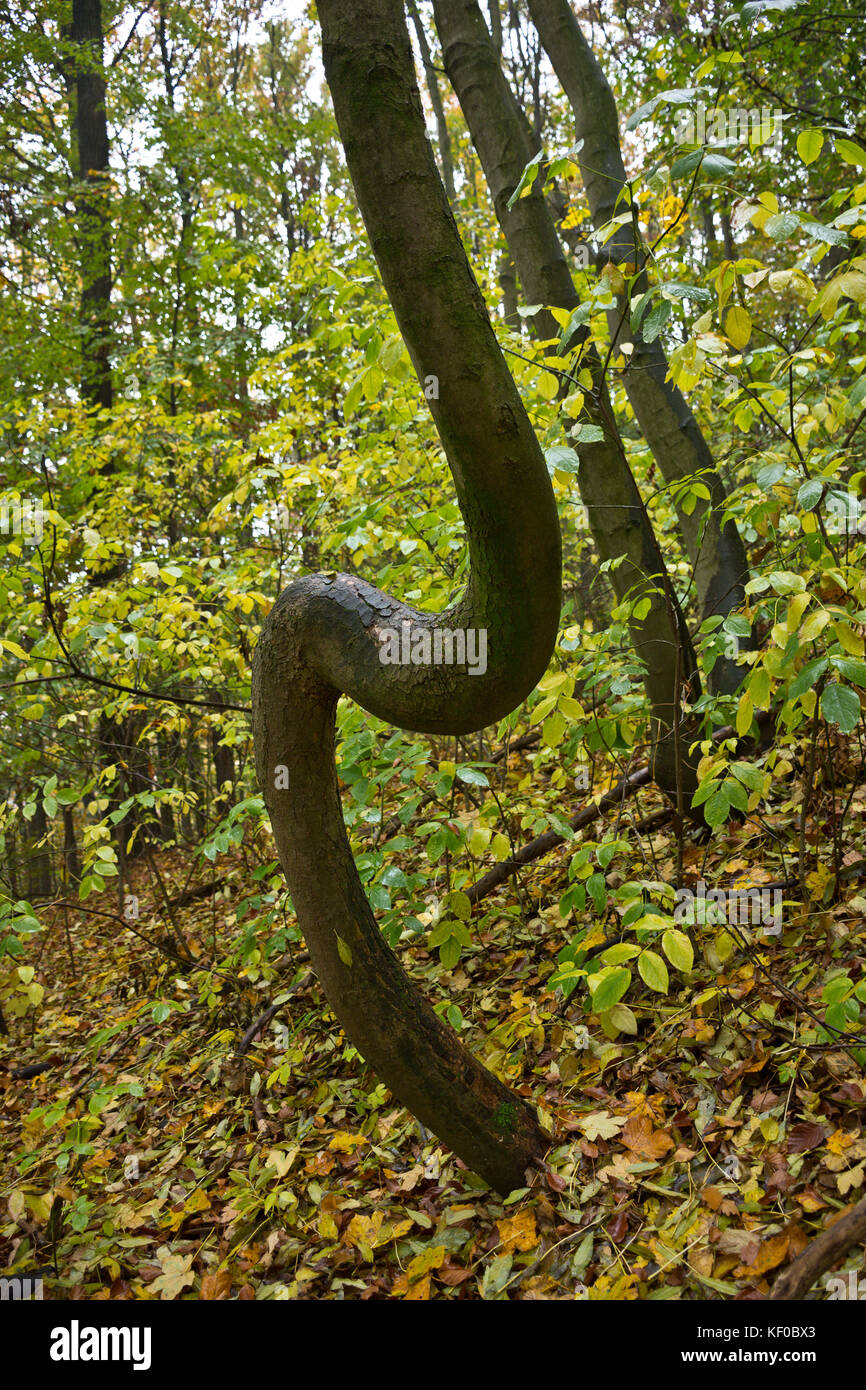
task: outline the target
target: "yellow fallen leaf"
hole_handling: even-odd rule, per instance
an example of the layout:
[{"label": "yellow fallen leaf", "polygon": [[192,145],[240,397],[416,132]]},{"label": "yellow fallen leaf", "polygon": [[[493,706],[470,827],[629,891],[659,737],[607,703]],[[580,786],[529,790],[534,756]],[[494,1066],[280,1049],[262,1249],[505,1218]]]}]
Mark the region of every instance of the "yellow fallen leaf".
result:
[{"label": "yellow fallen leaf", "polygon": [[353,1245],[363,1254],[367,1256],[377,1244],[384,1217],[382,1212],[376,1212],[371,1216],[357,1215],[351,1219],[343,1235],[343,1243]]},{"label": "yellow fallen leaf", "polygon": [[368,1142],[367,1138],[363,1135],[346,1132],[336,1132],[332,1138],[328,1147],[332,1151],[351,1154],[358,1148]]},{"label": "yellow fallen leaf", "polygon": [[432,1246],[414,1257],[407,1267],[406,1274],[411,1282],[419,1279],[433,1269],[440,1268],[445,1260],[446,1251],[444,1246]]},{"label": "yellow fallen leaf", "polygon": [[837,1130],[827,1139],[827,1147],[830,1152],[841,1156],[854,1142],[853,1136],[842,1130]]},{"label": "yellow fallen leaf", "polygon": [[500,1253],[524,1252],[535,1248],[538,1238],[534,1211],[527,1208],[513,1217],[500,1219],[497,1224],[502,1244]]}]

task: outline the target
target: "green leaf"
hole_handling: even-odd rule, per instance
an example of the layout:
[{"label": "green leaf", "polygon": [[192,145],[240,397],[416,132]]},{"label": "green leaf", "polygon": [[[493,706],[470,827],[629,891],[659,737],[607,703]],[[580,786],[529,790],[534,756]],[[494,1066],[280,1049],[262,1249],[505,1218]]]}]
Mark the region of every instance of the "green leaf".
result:
[{"label": "green leaf", "polygon": [[730,807],[730,803],[726,792],[720,789],[707,800],[705,808],[705,815],[708,823],[714,827],[723,824],[728,818]]},{"label": "green leaf", "polygon": [[351,949],[346,941],[335,933],[337,942],[337,947],[339,958],[348,967],[352,967],[353,959]]},{"label": "green leaf", "polygon": [[857,726],[860,719],[861,709],[859,697],[854,690],[834,682],[825,687],[820,700],[821,713],[827,722],[837,725],[843,733],[851,733]]},{"label": "green leaf", "polygon": [[647,344],[654,342],[671,315],[672,307],[668,300],[662,299],[653,306],[643,323],[641,330],[641,336]]},{"label": "green leaf", "polygon": [[483,771],[470,766],[462,766],[457,768],[456,775],[458,780],[466,784],[484,787],[489,787],[489,782],[487,776]]},{"label": "green leaf", "polygon": [[866,168],[866,151],[852,141],[835,137],[835,150],[845,162]]},{"label": "green leaf", "polygon": [[806,510],[811,510],[822,497],[824,488],[824,484],[820,479],[812,478],[801,484],[797,493],[797,503]]},{"label": "green leaf", "polygon": [[649,988],[660,993],[667,993],[669,988],[669,977],[667,967],[663,959],[655,951],[645,950],[638,960],[638,969],[642,979]]},{"label": "green leaf", "polygon": [[506,208],[510,211],[518,200],[530,192],[538,174],[543,157],[543,153],[541,149],[529,162],[524,169],[518,184],[508,201]]},{"label": "green leaf", "polygon": [[814,687],[818,679],[828,667],[828,659],[823,657],[808,662],[801,670],[787,688],[787,697],[795,700]]},{"label": "green leaf", "polygon": [[551,473],[555,470],[575,475],[579,469],[579,457],[574,449],[564,445],[555,445],[545,449],[544,454],[548,469]]},{"label": "green leaf", "polygon": [[847,680],[866,689],[866,663],[852,658],[837,656],[832,656],[830,660],[835,669]]},{"label": "green leaf", "polygon": [[585,422],[577,427],[574,432],[574,436],[579,444],[584,444],[600,442],[604,440],[604,432],[602,428],[589,422]]},{"label": "green leaf", "polygon": [[701,161],[703,154],[703,149],[698,149],[690,152],[676,160],[671,167],[671,176],[677,178],[691,174],[697,168]]},{"label": "green leaf", "polygon": [[459,961],[462,950],[461,944],[456,936],[451,936],[441,944],[439,949],[440,959],[446,969],[453,969]]},{"label": "green leaf", "polygon": [[769,217],[763,225],[763,231],[775,241],[785,240],[793,235],[800,228],[800,221],[796,214],[788,212],[775,214]]},{"label": "green leaf", "polygon": [[728,157],[715,152],[705,153],[701,166],[701,173],[713,178],[730,176],[736,169],[736,164]]},{"label": "green leaf", "polygon": [[823,131],[812,129],[800,132],[796,141],[798,154],[804,164],[809,165],[818,157],[824,144]]},{"label": "green leaf", "polygon": [[631,972],[624,967],[615,968],[608,974],[603,976],[592,995],[592,1007],[595,1012],[602,1013],[613,1007],[627,991],[632,979]]},{"label": "green leaf", "polygon": [[692,970],[694,959],[694,954],[691,942],[685,933],[677,929],[671,929],[663,934],[661,941],[664,952],[671,964],[677,969],[688,974]]}]

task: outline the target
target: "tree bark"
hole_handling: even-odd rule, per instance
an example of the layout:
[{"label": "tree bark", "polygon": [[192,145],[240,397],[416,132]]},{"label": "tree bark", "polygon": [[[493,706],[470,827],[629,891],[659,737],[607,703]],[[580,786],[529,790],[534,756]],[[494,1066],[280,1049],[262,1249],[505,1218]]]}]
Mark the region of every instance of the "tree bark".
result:
[{"label": "tree bark", "polygon": [[[471,1167],[502,1193],[524,1184],[526,1168],[547,1146],[530,1107],[474,1059],[415,989],[381,935],[360,883],[343,824],[334,760],[335,709],[342,692],[382,719],[411,730],[453,734],[474,731],[497,720],[527,696],[545,670],[556,638],[561,591],[561,550],[556,505],[541,450],[503,358],[457,231],[426,135],[401,0],[319,0],[324,66],[353,184],[384,284],[420,382],[436,375],[440,394],[430,402],[465,522],[470,560],[468,587],[447,613],[432,616],[412,609],[357,578],[333,573],[303,577],[284,590],[264,625],[253,665],[253,725],[258,773],[295,910],[324,990],[347,1035],[394,1093]],[[404,623],[411,642],[422,642],[437,629],[487,631],[486,673],[471,676],[464,665],[382,665],[383,629],[401,631]]]},{"label": "tree bark", "polygon": [[[594,391],[587,394],[587,414],[605,433],[602,442],[576,445],[579,461],[578,486],[601,559],[619,562],[608,574],[619,601],[649,599],[649,610],[643,620],[629,622],[634,649],[646,667],[645,685],[654,718],[654,776],[665,792],[675,798],[678,786],[688,802],[697,784],[694,768],[683,758],[677,759],[673,730],[679,699],[677,685],[689,680],[697,694],[696,663],[686,625],[668,577],[664,561],[623,448],[606,389],[601,361],[590,343],[582,360],[593,375]],[[534,152],[531,134],[497,58],[476,0],[434,0],[434,13],[445,64],[487,179],[495,210],[529,303],[574,310],[580,302],[546,200],[538,187],[509,208],[508,202]],[[533,329],[541,339],[557,338],[561,330],[546,308],[533,317]]]},{"label": "tree bark", "polygon": [[[668,363],[660,340],[647,344],[640,333],[630,332],[628,305],[619,299],[608,318],[617,346],[633,345],[623,377],[625,389],[641,429],[667,483],[674,486],[691,477],[700,478],[710,492],[710,502],[700,499],[690,515],[677,505],[678,522],[693,568],[701,618],[728,613],[742,604],[749,571],[744,546],[734,523],[720,524],[727,496],[707,442],[681,391],[667,380]],[[577,142],[583,141],[578,158],[593,222],[597,230],[615,215],[617,200],[627,181],[621,152],[618,117],[614,96],[567,0],[528,0],[529,13],[572,108]],[[604,254],[616,264],[638,266],[640,256],[631,224],[622,224],[604,246]],[[708,679],[711,689],[726,692],[735,690],[744,676],[738,664],[720,656]],[[632,296],[647,288],[646,276],[630,287]]]},{"label": "tree bark", "polygon": [[76,840],[73,811],[71,807],[63,806],[62,811],[64,834],[63,861],[64,865],[63,878],[65,893],[70,896],[72,889],[78,886],[81,877],[80,862]]},{"label": "tree bark", "polygon": [[425,29],[414,0],[407,0],[407,9],[414,26],[424,69],[425,79],[436,124],[439,162],[443,182],[449,201],[453,203],[455,199],[455,191],[451,142],[437,77]]},{"label": "tree bark", "polygon": [[79,314],[82,365],[81,394],[92,408],[111,409],[113,396],[110,354],[111,226],[108,204],[109,143],[105,105],[106,87],[103,65],[103,41],[101,0],[73,0],[70,36],[74,49],[70,68],[70,93],[73,99],[73,171],[80,182],[77,197],[79,251],[81,270],[81,293]]},{"label": "tree bark", "polygon": [[826,1270],[846,1255],[853,1246],[866,1242],[866,1198],[863,1198],[812,1241],[805,1249],[777,1278],[770,1294],[771,1300],[803,1300],[811,1288]]}]

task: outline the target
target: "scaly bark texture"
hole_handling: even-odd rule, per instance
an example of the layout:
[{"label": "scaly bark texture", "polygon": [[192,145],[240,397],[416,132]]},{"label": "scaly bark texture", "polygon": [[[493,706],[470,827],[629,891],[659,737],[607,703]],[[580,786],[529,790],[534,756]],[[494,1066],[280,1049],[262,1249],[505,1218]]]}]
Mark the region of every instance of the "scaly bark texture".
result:
[{"label": "scaly bark texture", "polygon": [[[471,1056],[415,989],[385,942],[362,890],[343,825],[334,761],[335,711],[341,693],[392,724],[419,731],[456,734],[480,729],[506,714],[528,694],[546,669],[557,632],[561,594],[561,549],[556,507],[544,459],[498,345],[449,208],[426,135],[401,0],[319,0],[324,65],[352,181],[384,283],[419,379],[438,376],[440,399],[430,402],[463,513],[470,556],[470,579],[450,611],[436,616],[415,611],[358,578],[334,573],[302,577],[283,591],[263,628],[253,667],[253,721],[257,769],[295,910],[324,990],[347,1035],[400,1101],[500,1192],[523,1184],[526,1166],[545,1151],[545,1139],[530,1108]],[[465,666],[382,665],[383,631],[408,622],[411,641],[438,628],[487,630],[487,673],[471,676]]]},{"label": "scaly bark texture", "polygon": [[[744,547],[734,522],[721,525],[727,495],[705,438],[681,391],[667,380],[668,363],[660,340],[647,344],[641,335],[630,331],[628,306],[619,300],[608,316],[617,346],[633,345],[623,376],[625,389],[641,429],[667,483],[674,485],[697,475],[710,491],[710,502],[700,499],[691,514],[677,507],[679,525],[692,565],[702,618],[730,612],[742,604],[749,571]],[[577,143],[584,141],[578,157],[593,223],[597,230],[625,208],[616,201],[627,181],[621,152],[618,116],[614,96],[567,0],[528,0],[529,13],[573,111]],[[640,265],[640,248],[635,247],[632,225],[620,225],[602,250],[616,265]],[[709,678],[711,688],[724,692],[735,690],[743,677],[742,668],[723,657],[717,661]],[[631,288],[631,295],[643,292],[647,285],[645,275]]]},{"label": "scaly bark texture", "polygon": [[[645,684],[655,721],[654,777],[666,792],[676,798],[677,781],[687,801],[696,787],[695,772],[684,757],[689,742],[684,736],[678,768],[673,733],[678,664],[680,681],[692,680],[693,693],[697,690],[696,665],[686,625],[667,576],[665,564],[626,458],[604,382],[602,364],[592,344],[581,361],[593,374],[595,401],[588,397],[587,412],[604,433],[602,442],[576,445],[580,462],[578,484],[596,546],[603,560],[619,561],[608,575],[619,599],[650,599],[647,616],[630,624],[633,646],[646,668]],[[447,73],[460,103],[483,168],[498,219],[529,303],[573,310],[580,302],[550,211],[539,186],[509,208],[508,202],[534,152],[532,135],[499,62],[476,0],[434,0],[434,13]],[[533,317],[533,329],[541,339],[556,338],[561,330],[546,308]]]}]

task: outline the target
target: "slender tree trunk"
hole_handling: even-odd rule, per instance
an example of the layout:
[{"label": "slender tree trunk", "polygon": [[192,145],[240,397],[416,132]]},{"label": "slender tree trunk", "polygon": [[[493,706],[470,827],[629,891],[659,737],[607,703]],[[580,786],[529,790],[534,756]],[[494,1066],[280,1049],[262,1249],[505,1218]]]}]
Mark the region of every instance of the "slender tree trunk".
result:
[{"label": "slender tree trunk", "polygon": [[[674,712],[679,706],[676,651],[681,649],[680,677],[697,689],[696,666],[686,626],[668,578],[665,563],[627,461],[606,390],[601,363],[591,344],[583,360],[593,374],[594,392],[587,394],[587,412],[604,433],[602,442],[576,445],[580,462],[578,484],[596,546],[603,560],[618,561],[609,576],[620,601],[649,599],[649,611],[642,620],[629,623],[635,650],[646,666],[645,683],[656,727],[654,775],[665,791],[675,796],[678,784],[689,797],[696,785],[694,770],[684,760],[677,766],[673,736]],[[549,209],[539,188],[509,207],[508,202],[532,154],[532,138],[490,41],[479,6],[472,0],[434,0],[434,12],[446,69],[454,87],[486,176],[497,215],[528,302],[573,310],[580,303]],[[534,316],[533,328],[543,340],[557,337],[561,330],[546,308]]]},{"label": "slender tree trunk", "polygon": [[[180,735],[175,731],[159,733],[157,737],[157,754],[158,780],[161,789],[165,789],[177,779],[182,777],[182,769],[179,764],[182,747]],[[160,838],[165,842],[174,841],[177,837],[174,814],[171,804],[166,800],[160,800],[159,807]]]},{"label": "slender tree trunk", "polygon": [[455,200],[455,191],[451,142],[437,77],[425,29],[414,0],[407,0],[407,9],[414,26],[424,69],[425,79],[436,124],[439,162],[443,183],[449,200],[452,204]]},{"label": "slender tree trunk", "polygon": [[64,806],[62,811],[64,832],[64,886],[68,896],[70,889],[77,886],[81,879],[80,862],[75,833],[74,820],[72,808],[68,806]]},{"label": "slender tree trunk", "polygon": [[77,213],[81,276],[80,321],[82,373],[80,390],[85,401],[94,408],[111,409],[113,396],[110,354],[111,238],[108,130],[105,105],[106,89],[103,65],[103,42],[101,0],[72,0],[72,23],[68,32],[75,49],[67,70],[73,107],[73,169],[78,180]]},{"label": "slender tree trunk", "polygon": [[516,271],[512,257],[506,248],[500,256],[499,265],[498,280],[502,294],[502,309],[504,321],[511,327],[517,329],[520,325],[520,320],[517,313],[518,305],[518,297]]},{"label": "slender tree trunk", "polygon": [[30,838],[28,861],[28,897],[49,898],[52,890],[52,872],[50,848],[46,840],[48,833],[48,823],[41,797],[37,797],[35,811],[31,822],[32,834]]},{"label": "slender tree trunk", "polygon": [[[439,398],[430,402],[464,519],[471,562],[466,590],[446,614],[421,614],[352,575],[304,576],[283,592],[264,625],[253,666],[253,724],[258,774],[298,919],[326,994],[348,1036],[395,1094],[470,1166],[502,1192],[524,1183],[526,1166],[543,1153],[546,1142],[529,1106],[476,1061],[415,989],[386,944],[365,897],[344,830],[333,756],[337,699],[343,691],[375,715],[401,727],[434,733],[467,733],[490,724],[525,698],[547,667],[559,624],[561,560],[557,509],[543,457],[501,353],[465,253],[428,143],[401,0],[319,0],[324,66],[353,184],[383,281],[420,382],[433,374],[439,380]],[[404,632],[418,654],[443,628],[486,633],[487,671],[471,676],[466,665],[382,664],[388,632]]]},{"label": "slender tree trunk", "polygon": [[232,748],[222,743],[223,732],[221,728],[216,727],[211,730],[211,741],[216,792],[214,799],[214,816],[221,820],[229,811],[233,803],[232,790],[235,779],[234,757]]},{"label": "slender tree trunk", "polygon": [[[618,346],[633,345],[622,380],[641,429],[667,483],[674,486],[689,478],[700,478],[710,492],[710,502],[700,499],[690,514],[677,505],[678,522],[692,563],[701,617],[728,613],[742,604],[749,565],[735,523],[720,524],[726,501],[725,489],[704,436],[679,389],[667,380],[668,363],[660,340],[646,344],[640,332],[631,334],[627,302],[618,299],[608,318]],[[577,142],[584,141],[578,156],[594,226],[598,229],[626,206],[616,202],[627,181],[620,146],[618,115],[613,94],[567,0],[528,0],[529,13],[573,110]],[[631,224],[622,224],[604,247],[605,254],[618,265],[638,267],[641,256]],[[744,673],[735,663],[720,657],[711,672],[710,687],[726,692],[736,689]],[[647,286],[645,277],[630,289],[633,296]]]}]

